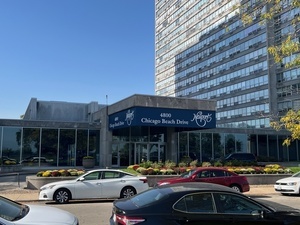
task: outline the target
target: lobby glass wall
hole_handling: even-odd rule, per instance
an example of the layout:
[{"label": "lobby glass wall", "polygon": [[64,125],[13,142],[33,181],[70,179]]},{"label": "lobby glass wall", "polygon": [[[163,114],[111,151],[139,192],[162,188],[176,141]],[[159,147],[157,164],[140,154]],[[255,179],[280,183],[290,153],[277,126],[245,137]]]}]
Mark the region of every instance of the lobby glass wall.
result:
[{"label": "lobby glass wall", "polygon": [[82,157],[87,155],[94,156],[96,161],[96,165],[99,165],[100,159],[99,160],[100,144],[100,130],[76,129],[60,129],[38,128],[7,127],[0,127],[0,157],[7,157],[15,160],[25,166],[45,166],[49,167],[64,166],[82,166]]},{"label": "lobby glass wall", "polygon": [[288,147],[282,145],[283,141],[287,136],[271,135],[262,135],[252,134],[252,135],[236,133],[220,133],[198,132],[192,131],[194,132],[186,132],[178,133],[178,162],[182,161],[186,156],[190,156],[191,160],[195,156],[198,161],[202,162],[217,159],[233,152],[249,152],[255,154],[260,162],[277,162],[300,161],[300,150],[299,141],[295,141]]},{"label": "lobby glass wall", "polygon": [[21,128],[9,127],[3,127],[2,134],[2,139],[1,144],[2,142],[1,149],[1,155],[3,158],[8,157],[6,158],[14,159],[18,162],[20,161],[21,145]]},{"label": "lobby glass wall", "polygon": [[120,129],[113,131],[112,156],[112,166],[116,167],[123,166],[127,166],[131,164],[139,163],[143,161],[149,160],[153,162],[164,161],[166,160],[165,156],[166,152],[166,134],[167,130],[163,127],[132,127],[128,128]]}]

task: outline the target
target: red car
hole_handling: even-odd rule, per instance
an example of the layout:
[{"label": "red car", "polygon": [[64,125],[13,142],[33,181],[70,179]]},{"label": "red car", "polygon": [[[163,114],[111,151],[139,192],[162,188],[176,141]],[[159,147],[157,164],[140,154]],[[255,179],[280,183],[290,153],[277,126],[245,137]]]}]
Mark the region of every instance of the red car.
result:
[{"label": "red car", "polygon": [[178,183],[185,182],[200,182],[213,183],[230,187],[235,190],[239,192],[247,192],[251,189],[250,188],[247,178],[245,176],[241,176],[233,172],[227,170],[227,169],[211,167],[199,167],[201,168],[194,169],[182,174],[181,176],[172,178],[168,178],[160,180],[155,184],[158,186],[168,184]]}]

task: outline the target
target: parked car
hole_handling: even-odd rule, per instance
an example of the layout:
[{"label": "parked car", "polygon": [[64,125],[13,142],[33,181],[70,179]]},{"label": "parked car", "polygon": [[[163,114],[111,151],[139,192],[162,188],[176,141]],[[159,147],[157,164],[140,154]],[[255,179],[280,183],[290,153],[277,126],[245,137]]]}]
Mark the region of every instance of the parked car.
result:
[{"label": "parked car", "polygon": [[139,224],[144,225],[179,225],[197,225],[201,224],[218,225],[223,225],[244,224],[251,225],[264,224],[268,225],[272,224],[283,225],[283,224],[296,225],[300,225],[300,211],[296,209],[292,211],[279,211],[267,205],[265,205],[227,187],[215,184],[205,183],[179,183],[177,184],[165,185],[156,187],[149,190],[126,199],[120,199],[113,202],[112,214],[109,221],[111,225]]},{"label": "parked car", "polygon": [[214,167],[199,167],[201,168],[194,169],[182,174],[178,177],[162,179],[157,182],[156,185],[159,186],[167,184],[170,184],[184,182],[202,182],[213,183],[223,185],[231,188],[239,192],[246,192],[250,190],[250,186],[248,181],[246,177],[227,170],[227,169],[220,168]]},{"label": "parked car", "polygon": [[7,225],[49,225],[79,225],[78,219],[72,214],[66,211],[57,208],[46,206],[31,205],[29,204],[27,205],[16,202],[4,197],[0,196],[0,224]]},{"label": "parked car", "polygon": [[0,162],[0,165],[2,163],[3,164],[9,164],[7,165],[12,164],[17,164],[17,160],[12,158],[10,158],[6,156],[2,156],[2,158],[0,158],[2,161],[3,162]]},{"label": "parked car", "polygon": [[52,161],[50,160],[49,160],[44,157],[28,157],[20,161],[20,164],[38,164],[40,161],[41,165],[43,163],[48,163]]},{"label": "parked car", "polygon": [[107,198],[126,198],[146,190],[149,188],[147,177],[143,176],[137,176],[120,170],[106,169],[98,169],[96,170],[92,170],[73,180],[70,180],[54,182],[45,185],[40,188],[39,200],[46,200],[50,201],[54,200],[58,203],[66,203],[70,200],[84,199]]},{"label": "parked car", "polygon": [[274,184],[275,191],[279,192],[283,195],[298,194],[300,194],[300,172],[297,172],[290,177],[284,178],[276,181],[275,186]]}]

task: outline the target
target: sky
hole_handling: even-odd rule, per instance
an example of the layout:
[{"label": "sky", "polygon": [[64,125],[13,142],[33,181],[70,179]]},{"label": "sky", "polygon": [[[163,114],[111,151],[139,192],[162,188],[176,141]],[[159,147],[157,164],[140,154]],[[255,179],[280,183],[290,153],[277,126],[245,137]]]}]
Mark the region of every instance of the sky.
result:
[{"label": "sky", "polygon": [[89,103],[96,100],[99,104],[112,104],[132,95],[137,94],[154,95],[154,73],[155,69],[154,34],[154,0],[0,0],[0,119],[19,119],[25,112],[32,97],[42,101],[57,101],[83,103]]}]

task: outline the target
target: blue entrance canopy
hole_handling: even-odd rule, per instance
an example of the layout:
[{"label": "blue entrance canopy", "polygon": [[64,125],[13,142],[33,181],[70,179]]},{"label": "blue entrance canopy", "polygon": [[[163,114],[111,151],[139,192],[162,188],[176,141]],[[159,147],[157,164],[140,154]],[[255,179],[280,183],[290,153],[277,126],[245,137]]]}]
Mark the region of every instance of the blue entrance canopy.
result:
[{"label": "blue entrance canopy", "polygon": [[201,129],[216,128],[216,116],[215,111],[201,110],[191,110],[183,109],[165,108],[143,107],[133,107],[128,109],[109,115],[109,129],[111,130],[129,127],[134,126],[148,126],[169,127]]}]

